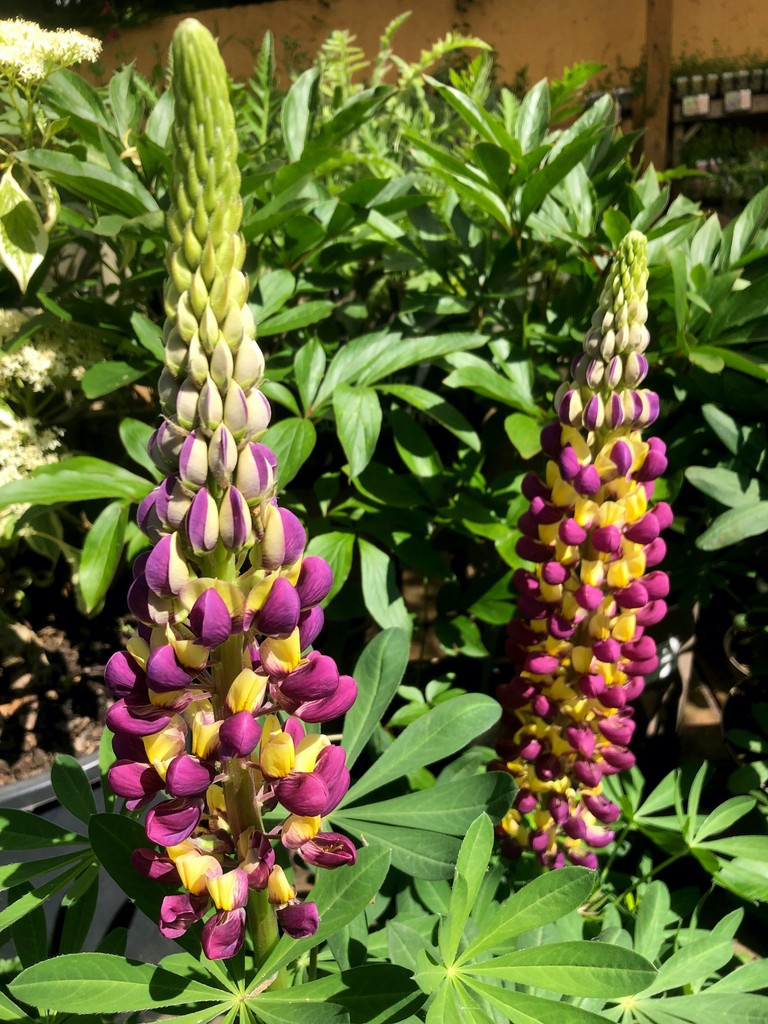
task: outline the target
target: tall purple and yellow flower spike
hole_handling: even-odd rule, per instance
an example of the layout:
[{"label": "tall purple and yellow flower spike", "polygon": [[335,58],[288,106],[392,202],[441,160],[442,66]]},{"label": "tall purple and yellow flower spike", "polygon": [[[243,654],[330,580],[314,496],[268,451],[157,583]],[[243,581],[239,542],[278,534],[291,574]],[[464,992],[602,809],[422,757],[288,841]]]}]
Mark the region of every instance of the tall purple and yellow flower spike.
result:
[{"label": "tall purple and yellow flower spike", "polygon": [[[151,457],[168,476],[141,504],[137,520],[153,546],[136,560],[127,603],[140,624],[137,635],[107,663],[105,680],[116,701],[107,716],[117,760],[108,774],[111,787],[133,810],[152,804],[146,815],[146,835],[154,847],[135,851],[134,865],[146,875],[178,889],[162,901],[160,930],[176,938],[213,908],[202,929],[202,947],[209,958],[230,958],[242,947],[248,917],[257,958],[265,958],[281,930],[297,938],[314,933],[319,920],[314,903],[301,903],[275,858],[274,844],[296,852],[309,864],[331,868],[355,862],[355,847],[345,836],[322,832],[322,818],[339,803],[350,783],[343,749],[303,726],[344,715],[357,695],[353,678],[341,675],[332,659],[310,649],[324,622],[320,604],[331,588],[332,572],[323,559],[304,555],[306,534],[297,517],[276,502],[277,460],[259,439],[269,424],[270,407],[259,386],[265,367],[247,300],[236,133],[225,68],[211,34],[190,18],[177,28],[172,44],[175,135],[164,340],[165,365],[159,384],[163,421],[150,442]],[[262,814],[281,806],[277,825],[267,832]]]},{"label": "tall purple and yellow flower spike", "polygon": [[519,521],[518,554],[536,567],[515,572],[519,617],[508,626],[507,651],[517,670],[512,680],[498,687],[506,733],[497,747],[503,766],[518,780],[518,796],[499,827],[510,855],[529,847],[544,866],[560,867],[568,860],[576,865],[597,866],[595,850],[610,843],[619,809],[602,794],[602,777],[630,768],[635,760],[628,748],[635,725],[630,704],[643,691],[645,676],[657,667],[656,645],[645,629],[659,622],[666,612],[667,576],[656,568],[666,554],[660,534],[672,521],[671,509],[664,501],[649,507],[655,480],[667,467],[664,442],[654,437],[643,439],[643,432],[658,416],[658,396],[641,385],[647,373],[647,242],[640,232],[630,232],[621,242],[581,353],[572,364],[572,380],[562,385],[554,398],[558,421],[543,428],[542,446],[548,458],[545,480],[530,472],[522,487],[531,504]]}]

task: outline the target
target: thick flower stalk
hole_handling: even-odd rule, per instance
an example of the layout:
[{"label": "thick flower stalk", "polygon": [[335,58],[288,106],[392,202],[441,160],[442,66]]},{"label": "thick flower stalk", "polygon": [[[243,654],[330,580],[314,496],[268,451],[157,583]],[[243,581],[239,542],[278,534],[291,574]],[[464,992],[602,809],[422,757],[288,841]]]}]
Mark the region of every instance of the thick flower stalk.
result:
[{"label": "thick flower stalk", "polygon": [[650,508],[655,479],[666,470],[665,445],[656,437],[643,440],[643,432],[658,416],[658,396],[641,385],[647,373],[647,244],[644,235],[632,231],[621,243],[580,354],[572,364],[572,380],[562,385],[554,398],[558,420],[542,430],[542,446],[548,458],[545,480],[530,472],[522,488],[531,505],[519,521],[518,555],[536,564],[533,570],[518,570],[513,580],[519,593],[519,617],[509,625],[507,648],[517,673],[498,689],[504,712],[505,734],[496,750],[520,787],[515,802],[499,827],[510,855],[530,847],[544,866],[559,867],[566,862],[593,867],[598,863],[594,850],[610,843],[619,809],[602,794],[602,777],[630,768],[635,760],[628,747],[635,725],[630,703],[643,691],[645,676],[658,665],[655,641],[645,632],[665,615],[668,577],[656,568],[666,553],[660,532],[672,522],[671,509],[663,501]]},{"label": "thick flower stalk", "polygon": [[[320,603],[330,590],[333,575],[323,559],[304,555],[306,533],[297,518],[275,500],[277,465],[273,452],[258,440],[268,425],[271,408],[258,386],[265,366],[247,301],[236,134],[224,66],[210,33],[191,18],[180,25],[172,43],[176,118],[165,329],[165,364],[159,387],[164,420],[150,442],[150,453],[167,478],[141,504],[137,520],[153,546],[136,560],[127,603],[140,624],[137,634],[107,665],[105,679],[116,701],[108,714],[117,760],[108,774],[112,788],[133,810],[152,804],[146,815],[146,837],[158,847],[136,850],[134,865],[150,877],[183,889],[163,899],[159,929],[176,938],[213,908],[202,929],[202,947],[209,958],[230,958],[241,948],[248,921],[257,960],[267,956],[281,929],[296,938],[314,933],[319,922],[315,904],[300,901],[274,856],[277,843],[312,865],[330,868],[355,862],[355,847],[346,837],[322,831],[322,818],[338,804],[350,784],[343,750],[302,723],[320,723],[343,715],[357,696],[353,678],[340,675],[333,660],[310,648],[324,623]],[[263,815],[280,806],[277,824],[268,830]]]}]

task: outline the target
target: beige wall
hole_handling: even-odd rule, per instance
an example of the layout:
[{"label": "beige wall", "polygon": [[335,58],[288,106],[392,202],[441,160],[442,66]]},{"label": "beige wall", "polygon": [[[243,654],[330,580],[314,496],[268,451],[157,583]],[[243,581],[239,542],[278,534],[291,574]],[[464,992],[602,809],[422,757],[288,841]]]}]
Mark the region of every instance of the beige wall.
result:
[{"label": "beige wall", "polygon": [[[359,43],[369,56],[376,52],[381,31],[393,17],[410,9],[413,15],[396,36],[396,52],[408,60],[451,30],[469,31],[491,43],[497,51],[503,78],[511,79],[520,67],[528,64],[528,81],[533,82],[544,76],[559,77],[564,67],[582,59],[604,62],[612,70],[620,65],[633,66],[641,60],[645,32],[643,3],[620,0],[276,0],[259,6],[213,9],[195,15],[218,35],[227,65],[235,77],[246,77],[252,69],[252,54],[268,28],[273,32],[280,54],[283,36],[296,41],[312,57],[330,30],[346,28],[357,35]],[[739,53],[754,49],[768,51],[768,0],[667,0],[675,3],[672,48],[673,57],[684,51]],[[107,70],[134,59],[144,74],[163,61],[170,37],[179,16],[169,16],[124,33],[105,44],[103,62]]]}]

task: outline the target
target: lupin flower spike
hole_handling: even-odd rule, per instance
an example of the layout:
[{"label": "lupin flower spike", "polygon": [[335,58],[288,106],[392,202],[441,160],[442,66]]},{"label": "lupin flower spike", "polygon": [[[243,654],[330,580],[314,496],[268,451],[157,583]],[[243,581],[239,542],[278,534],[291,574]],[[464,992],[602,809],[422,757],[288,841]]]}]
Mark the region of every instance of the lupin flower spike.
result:
[{"label": "lupin flower spike", "polygon": [[[282,931],[296,938],[313,934],[319,924],[316,906],[300,900],[275,860],[274,844],[280,843],[316,867],[332,868],[356,862],[355,846],[344,836],[322,832],[322,817],[338,805],[350,783],[343,750],[318,733],[306,734],[302,722],[321,723],[346,713],[357,695],[353,678],[341,675],[332,659],[308,648],[322,627],[321,603],[331,589],[332,573],[322,558],[304,556],[306,533],[296,517],[276,502],[277,460],[259,438],[269,423],[269,403],[258,388],[264,364],[247,301],[236,134],[225,69],[212,35],[190,18],[177,28],[172,42],[176,120],[164,337],[165,365],[159,384],[163,421],[150,442],[150,454],[168,476],[141,504],[137,520],[153,546],[136,560],[128,605],[140,623],[136,637],[106,665],[105,680],[116,701],[107,716],[117,760],[108,774],[112,788],[134,810],[149,804],[145,833],[154,847],[136,850],[133,864],[147,876],[177,889],[162,902],[160,931],[177,938],[212,909],[201,930],[202,947],[209,959],[229,958],[243,946],[247,919],[253,923],[254,957],[263,962]],[[261,815],[280,804],[285,811],[282,823],[267,834]]]},{"label": "lupin flower spike", "polygon": [[519,522],[518,554],[536,567],[515,573],[519,615],[508,627],[507,650],[517,673],[498,690],[506,732],[497,748],[502,763],[520,785],[514,804],[498,828],[511,856],[529,847],[543,865],[557,868],[569,862],[595,868],[596,850],[610,843],[619,809],[602,792],[602,777],[630,768],[635,760],[628,747],[635,726],[631,702],[643,691],[645,676],[657,667],[656,645],[645,629],[659,622],[666,612],[667,576],[656,568],[666,554],[660,534],[672,521],[671,509],[662,501],[649,508],[656,478],[666,470],[665,446],[659,438],[642,439],[642,431],[658,417],[658,396],[640,386],[647,373],[647,242],[640,232],[630,232],[619,246],[581,355],[572,362],[572,380],[562,385],[554,398],[558,421],[543,428],[542,446],[548,458],[545,479],[528,473],[522,488],[531,505]]}]

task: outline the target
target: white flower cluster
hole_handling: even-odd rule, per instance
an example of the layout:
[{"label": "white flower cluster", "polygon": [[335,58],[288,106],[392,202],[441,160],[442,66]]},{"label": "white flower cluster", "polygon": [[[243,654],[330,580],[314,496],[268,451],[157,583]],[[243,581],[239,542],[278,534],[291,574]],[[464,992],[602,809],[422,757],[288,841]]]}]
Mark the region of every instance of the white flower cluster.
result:
[{"label": "white flower cluster", "polygon": [[[30,342],[9,353],[0,353],[0,394],[6,394],[14,385],[26,387],[37,393],[67,381],[77,381],[81,379],[87,367],[105,357],[102,348],[94,338],[71,336],[58,329],[42,329],[35,333]],[[0,351],[8,338],[12,337],[37,310],[0,309]]]},{"label": "white flower cluster", "polygon": [[55,70],[73,65],[81,61],[93,62],[97,59],[101,50],[101,41],[73,30],[44,30],[37,23],[18,18],[0,21],[0,76],[26,83],[42,81]]},{"label": "white flower cluster", "polygon": [[58,450],[61,446],[61,431],[57,428],[48,428],[40,429],[39,421],[29,418],[17,419],[4,410],[0,410],[0,450],[3,454],[0,463],[0,485],[16,480],[42,465],[56,461]]}]

